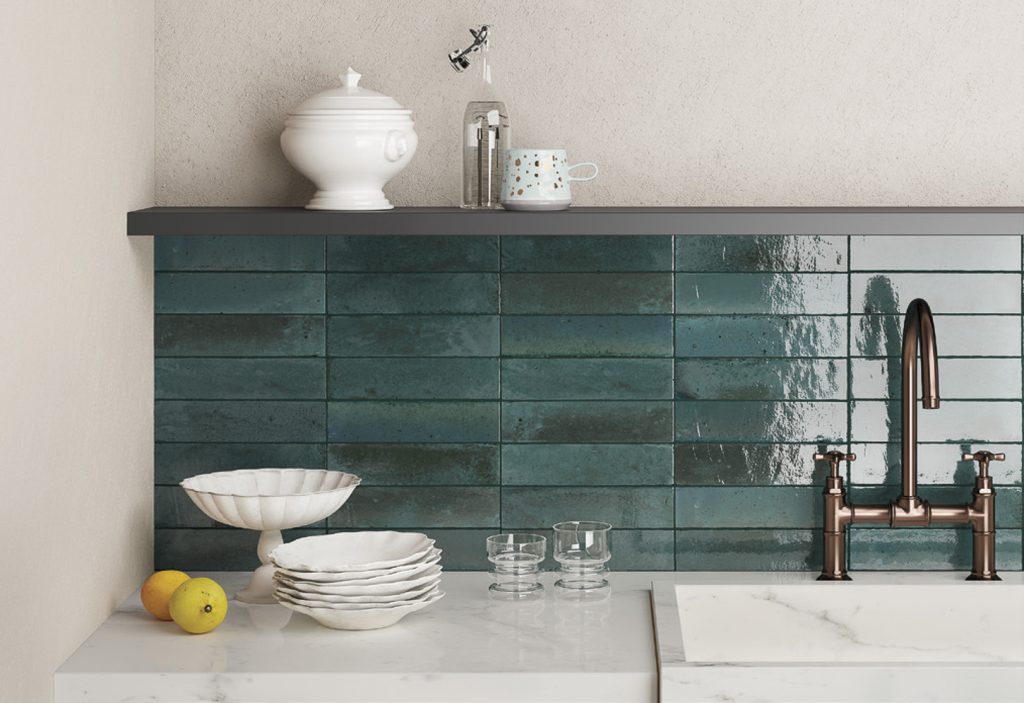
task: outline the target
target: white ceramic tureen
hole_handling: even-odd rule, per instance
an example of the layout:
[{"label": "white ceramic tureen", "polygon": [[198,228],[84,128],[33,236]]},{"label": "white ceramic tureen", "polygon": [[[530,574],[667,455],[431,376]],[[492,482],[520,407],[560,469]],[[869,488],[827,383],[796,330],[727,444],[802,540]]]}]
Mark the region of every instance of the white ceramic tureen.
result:
[{"label": "white ceramic tureen", "polygon": [[341,78],[342,87],[321,92],[297,106],[287,117],[281,139],[282,151],[293,166],[314,182],[319,190],[306,206],[310,209],[333,210],[383,210],[393,208],[381,188],[405,167],[414,155],[418,141],[411,113],[392,98],[358,86],[360,74],[350,68]]}]

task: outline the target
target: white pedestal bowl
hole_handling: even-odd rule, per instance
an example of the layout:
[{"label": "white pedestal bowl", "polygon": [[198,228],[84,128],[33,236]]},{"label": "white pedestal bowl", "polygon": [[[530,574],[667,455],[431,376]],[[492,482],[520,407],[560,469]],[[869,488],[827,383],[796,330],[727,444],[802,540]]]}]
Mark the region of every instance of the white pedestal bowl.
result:
[{"label": "white pedestal bowl", "polygon": [[199,475],[185,479],[180,485],[199,509],[212,519],[234,527],[261,531],[257,550],[261,565],[255,570],[247,587],[234,594],[237,600],[248,603],[261,604],[277,603],[272,594],[274,566],[270,562],[269,553],[283,542],[281,531],[306,525],[328,517],[343,505],[362,480],[357,476],[339,471],[267,468],[263,469],[226,471]]}]

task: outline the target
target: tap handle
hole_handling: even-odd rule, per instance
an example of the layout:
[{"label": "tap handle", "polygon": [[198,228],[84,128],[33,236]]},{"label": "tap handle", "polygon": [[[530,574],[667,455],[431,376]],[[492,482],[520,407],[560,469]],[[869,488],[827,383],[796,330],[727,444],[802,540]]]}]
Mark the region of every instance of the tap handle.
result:
[{"label": "tap handle", "polygon": [[965,453],[961,456],[963,461],[977,461],[979,470],[979,476],[983,477],[988,477],[989,462],[994,461],[1005,461],[1005,453],[994,453],[984,450],[980,450],[973,453]]},{"label": "tap handle", "polygon": [[851,462],[856,461],[856,454],[852,453],[847,454],[836,450],[823,453],[815,453],[812,458],[816,461],[828,461],[830,466],[830,476],[834,478],[839,478],[839,464],[843,461]]}]

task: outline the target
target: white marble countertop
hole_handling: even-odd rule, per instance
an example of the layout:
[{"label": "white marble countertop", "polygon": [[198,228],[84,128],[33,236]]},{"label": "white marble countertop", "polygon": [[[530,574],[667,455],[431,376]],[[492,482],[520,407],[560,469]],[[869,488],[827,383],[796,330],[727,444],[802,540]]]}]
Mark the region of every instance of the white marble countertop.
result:
[{"label": "white marble countertop", "polygon": [[868,701],[955,703],[970,701],[1020,703],[1024,689],[1024,573],[1004,571],[1000,582],[967,582],[964,572],[854,572],[852,582],[817,582],[815,573],[679,573],[654,579],[654,601],[662,703],[712,702],[861,703]]},{"label": "white marble countertop", "polygon": [[[226,621],[212,633],[195,637],[147,615],[134,593],[55,673],[55,703],[224,701],[234,703],[325,703],[329,701],[465,701],[652,702],[657,700],[657,669],[650,600],[651,581],[671,575],[647,572],[612,573],[611,597],[604,602],[581,604],[558,600],[552,593],[553,574],[544,574],[545,599],[535,602],[510,603],[491,600],[486,590],[491,578],[485,573],[445,573],[442,585],[448,597],[390,628],[364,632],[330,630],[279,606],[250,606],[232,601]],[[238,573],[210,573],[230,594],[243,585],[249,575]]]}]

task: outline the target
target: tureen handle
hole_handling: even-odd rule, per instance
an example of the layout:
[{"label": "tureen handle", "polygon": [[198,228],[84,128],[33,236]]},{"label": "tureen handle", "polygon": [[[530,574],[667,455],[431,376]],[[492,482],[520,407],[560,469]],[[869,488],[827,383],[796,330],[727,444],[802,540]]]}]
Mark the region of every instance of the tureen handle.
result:
[{"label": "tureen handle", "polygon": [[339,76],[341,81],[342,85],[348,88],[356,88],[362,75],[355,71],[352,67],[348,67],[347,71]]},{"label": "tureen handle", "polygon": [[403,157],[408,151],[408,144],[404,132],[397,130],[392,130],[387,133],[385,144],[385,156],[387,160],[392,162],[397,161]]}]

